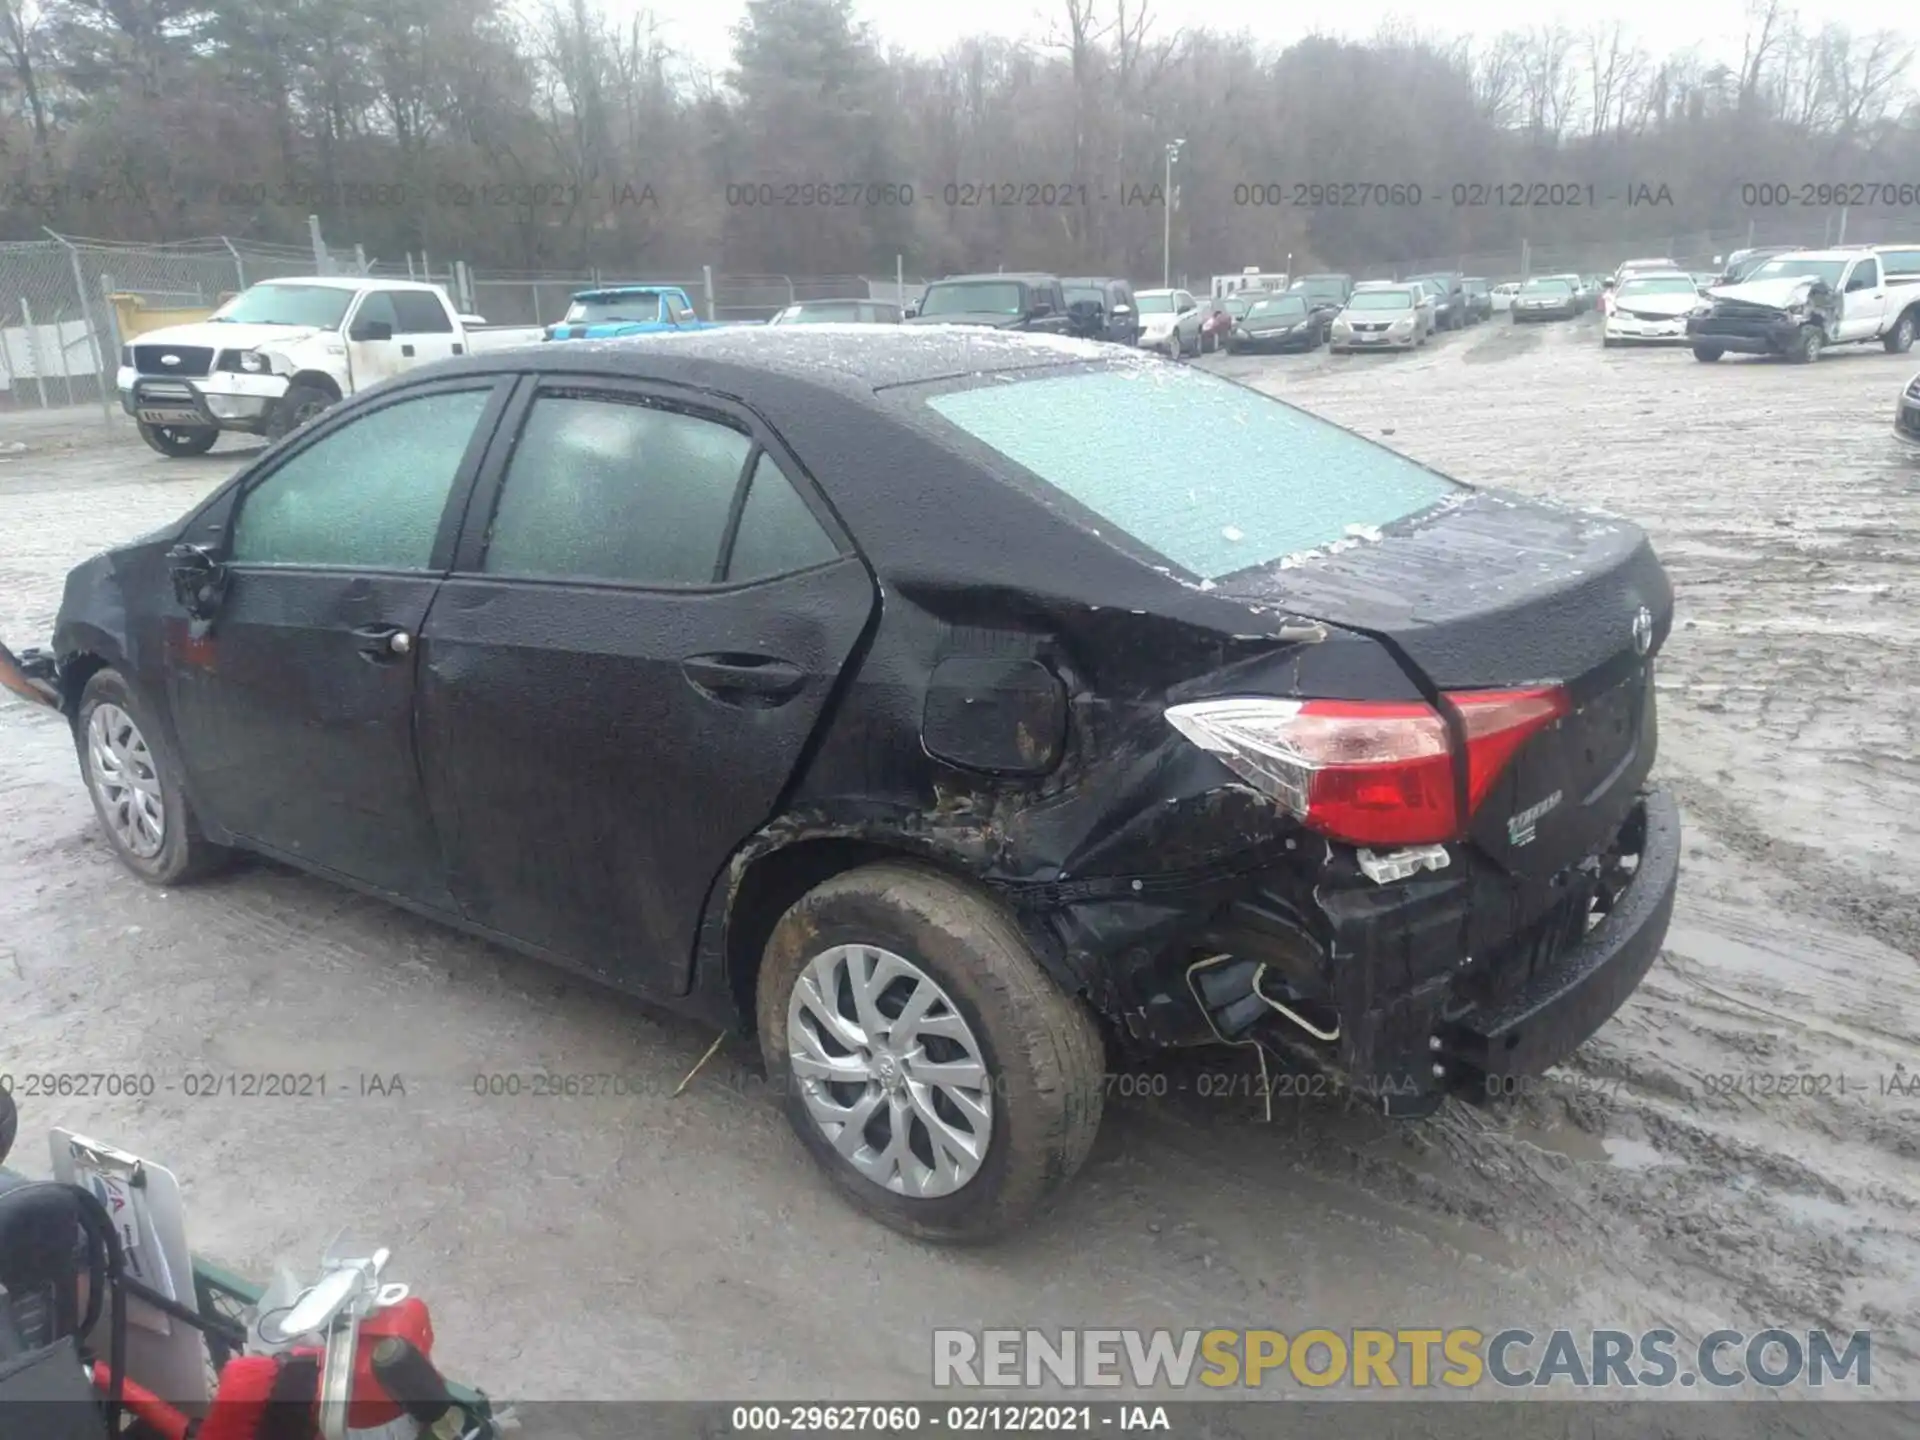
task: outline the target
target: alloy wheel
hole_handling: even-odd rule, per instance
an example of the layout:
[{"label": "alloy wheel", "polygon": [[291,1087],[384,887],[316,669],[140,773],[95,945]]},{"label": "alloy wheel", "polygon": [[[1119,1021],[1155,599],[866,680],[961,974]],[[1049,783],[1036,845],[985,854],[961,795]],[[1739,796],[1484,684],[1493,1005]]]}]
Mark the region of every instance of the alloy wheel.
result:
[{"label": "alloy wheel", "polygon": [[890,950],[870,945],[838,945],[823,952],[800,971],[788,1002],[787,1035],[791,1069],[807,1113],[833,1148],[870,1182],[892,1193],[928,1200],[956,1192],[976,1176],[987,1158],[994,1116],[992,1080],[979,1039],[941,986],[915,964]]},{"label": "alloy wheel", "polygon": [[94,708],[88,726],[88,747],[91,784],[110,829],[131,854],[148,860],[160,852],[166,837],[166,811],[153,753],[130,715],[118,705],[104,703]]}]

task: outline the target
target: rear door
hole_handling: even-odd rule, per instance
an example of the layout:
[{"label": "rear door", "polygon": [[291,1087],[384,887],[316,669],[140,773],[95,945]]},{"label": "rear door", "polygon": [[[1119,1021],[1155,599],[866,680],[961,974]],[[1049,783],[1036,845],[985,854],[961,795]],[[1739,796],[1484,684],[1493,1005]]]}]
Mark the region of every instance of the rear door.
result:
[{"label": "rear door", "polygon": [[393,308],[398,318],[394,338],[399,350],[398,368],[408,369],[450,358],[458,352],[459,335],[456,331],[453,317],[440,297],[429,290],[397,290],[392,293]]},{"label": "rear door", "polygon": [[773,814],[877,603],[872,578],[792,457],[753,415],[722,401],[605,380],[528,383],[475,493],[455,568],[430,616],[416,721],[430,803],[450,860],[453,891],[470,919],[628,986],[675,994],[687,989],[697,923],[708,887],[739,843]]}]

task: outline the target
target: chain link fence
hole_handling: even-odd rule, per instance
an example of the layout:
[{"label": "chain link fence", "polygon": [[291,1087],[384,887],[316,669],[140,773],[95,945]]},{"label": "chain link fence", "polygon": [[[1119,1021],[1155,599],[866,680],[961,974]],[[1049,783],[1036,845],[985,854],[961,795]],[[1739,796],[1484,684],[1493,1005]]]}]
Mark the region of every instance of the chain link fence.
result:
[{"label": "chain link fence", "polygon": [[[745,275],[715,274],[711,266],[650,275],[636,270],[520,271],[474,267],[456,258],[407,255],[396,262],[325,244],[315,221],[309,247],[216,237],[165,244],[144,244],[64,236],[50,231],[40,240],[0,242],[0,409],[96,405],[108,424],[118,415],[114,381],[125,317],[138,327],[193,317],[259,280],[311,274],[353,274],[439,283],[463,312],[494,324],[543,325],[557,323],[578,291],[624,285],[674,285],[686,291],[699,313],[712,320],[763,321],[798,301],[863,297],[907,304],[924,292],[926,280],[908,277]],[[1838,210],[1771,213],[1738,230],[1680,233],[1661,240],[1601,241],[1432,257],[1356,269],[1358,279],[1401,279],[1424,272],[1457,271],[1498,283],[1553,273],[1607,274],[1627,258],[1664,253],[1688,271],[1715,271],[1731,251],[1750,246],[1920,242],[1920,217],[1859,217]]]}]

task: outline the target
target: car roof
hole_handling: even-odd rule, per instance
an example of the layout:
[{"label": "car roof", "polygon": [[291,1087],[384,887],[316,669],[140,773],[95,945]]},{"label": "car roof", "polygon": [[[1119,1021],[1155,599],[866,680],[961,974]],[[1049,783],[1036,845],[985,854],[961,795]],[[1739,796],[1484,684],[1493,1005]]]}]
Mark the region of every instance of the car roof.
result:
[{"label": "car roof", "polygon": [[433,283],[364,276],[283,276],[255,282],[258,286],[287,285],[355,290],[371,286],[387,289],[444,293],[442,286]]},{"label": "car roof", "polygon": [[1074,277],[1061,277],[1061,283],[1065,285],[1098,286],[1117,284],[1127,285],[1131,283],[1120,277],[1094,276],[1078,276]]},{"label": "car roof", "polygon": [[576,301],[620,298],[641,295],[657,295],[671,291],[683,293],[681,287],[661,284],[639,284],[635,285],[601,287],[574,292],[571,298]]},{"label": "car roof", "polygon": [[995,272],[948,275],[932,283],[937,284],[992,281],[1038,283],[1050,284],[1059,281],[1059,276],[1044,272]]},{"label": "car roof", "polygon": [[1177,293],[1182,293],[1184,287],[1156,287],[1148,289],[1136,291],[1136,297],[1142,297],[1152,295],[1166,295],[1170,296]]}]

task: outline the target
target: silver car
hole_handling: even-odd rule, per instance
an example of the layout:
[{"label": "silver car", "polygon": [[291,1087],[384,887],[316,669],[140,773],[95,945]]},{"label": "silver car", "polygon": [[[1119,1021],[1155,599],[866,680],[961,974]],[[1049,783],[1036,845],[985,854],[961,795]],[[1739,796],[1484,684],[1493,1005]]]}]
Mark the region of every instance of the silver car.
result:
[{"label": "silver car", "polygon": [[1358,288],[1332,322],[1328,346],[1333,353],[1342,354],[1358,350],[1412,349],[1425,344],[1433,329],[1435,305],[1431,292],[1419,284]]}]

